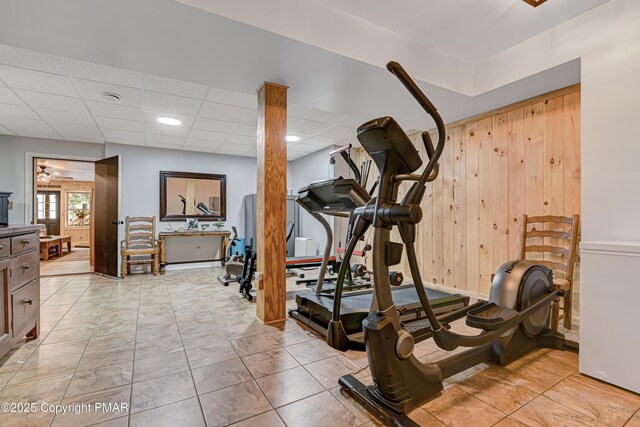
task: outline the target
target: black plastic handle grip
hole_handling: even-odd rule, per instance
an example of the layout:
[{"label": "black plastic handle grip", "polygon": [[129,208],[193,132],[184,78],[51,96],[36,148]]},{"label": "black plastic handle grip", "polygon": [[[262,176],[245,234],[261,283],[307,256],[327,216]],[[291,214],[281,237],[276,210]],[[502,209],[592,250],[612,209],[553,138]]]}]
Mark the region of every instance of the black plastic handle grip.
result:
[{"label": "black plastic handle grip", "polygon": [[430,100],[427,97],[419,88],[412,78],[408,74],[400,64],[394,61],[390,61],[387,65],[387,69],[396,76],[423,108],[431,115],[436,114],[437,110]]}]

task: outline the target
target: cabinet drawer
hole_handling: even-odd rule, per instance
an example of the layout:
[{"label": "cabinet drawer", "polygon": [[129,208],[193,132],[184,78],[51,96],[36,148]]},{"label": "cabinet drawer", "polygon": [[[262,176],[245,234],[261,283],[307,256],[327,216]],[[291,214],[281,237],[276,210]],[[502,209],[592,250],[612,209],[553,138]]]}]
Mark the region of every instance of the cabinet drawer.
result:
[{"label": "cabinet drawer", "polygon": [[39,284],[38,280],[34,280],[11,294],[13,329],[13,336],[16,337],[16,334],[21,332],[26,327],[31,325],[35,326],[35,322],[37,315],[37,310],[39,306]]},{"label": "cabinet drawer", "polygon": [[39,244],[39,238],[37,233],[31,233],[23,235],[11,237],[11,255],[17,255],[23,253],[36,248]]},{"label": "cabinet drawer", "polygon": [[10,239],[8,238],[3,238],[1,239],[0,240],[0,259],[7,258],[10,254]]},{"label": "cabinet drawer", "polygon": [[34,251],[21,255],[12,259],[11,260],[11,266],[10,289],[13,290],[38,277],[39,271],[39,253]]}]

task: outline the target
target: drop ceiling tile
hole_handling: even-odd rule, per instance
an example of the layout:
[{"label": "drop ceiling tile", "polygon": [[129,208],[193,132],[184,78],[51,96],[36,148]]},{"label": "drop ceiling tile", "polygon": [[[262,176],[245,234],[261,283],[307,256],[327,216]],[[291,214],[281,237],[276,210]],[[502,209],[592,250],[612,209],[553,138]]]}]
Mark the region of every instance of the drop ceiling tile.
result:
[{"label": "drop ceiling tile", "polygon": [[14,133],[8,129],[2,126],[0,126],[0,134],[9,135],[14,135]]},{"label": "drop ceiling tile", "polygon": [[157,92],[175,95],[202,100],[207,93],[208,87],[201,85],[183,81],[145,74],[143,77],[144,81],[144,90]]},{"label": "drop ceiling tile", "polygon": [[186,138],[177,136],[170,135],[156,134],[147,134],[146,140],[148,146],[149,143],[158,144],[168,144],[177,145],[181,146],[184,142]]},{"label": "drop ceiling tile", "polygon": [[88,113],[81,99],[74,97],[70,97],[58,95],[16,89],[15,92],[26,104],[34,108],[42,108],[84,114]]},{"label": "drop ceiling tile", "polygon": [[257,110],[253,110],[251,114],[243,121],[243,124],[257,125]]},{"label": "drop ceiling tile", "polygon": [[18,105],[4,104],[0,104],[0,117],[7,117],[29,119],[33,120],[37,120],[41,119],[33,112],[33,110],[25,106]]},{"label": "drop ceiling tile", "polygon": [[105,137],[108,141],[123,140],[129,140],[145,142],[145,134],[141,132],[137,132],[121,130],[102,128],[102,132]]},{"label": "drop ceiling tile", "polygon": [[0,103],[7,104],[20,105],[24,105],[24,104],[9,88],[0,86]]},{"label": "drop ceiling tile", "polygon": [[4,65],[0,65],[0,79],[8,86],[12,88],[29,90],[47,93],[75,97],[77,93],[68,77],[55,74],[13,67]]},{"label": "drop ceiling tile", "polygon": [[169,112],[177,114],[181,114],[191,116],[196,116],[201,102],[200,100],[167,94],[149,91],[145,90],[144,94],[145,106],[145,110],[152,110],[162,112]]},{"label": "drop ceiling tile", "polygon": [[114,118],[107,117],[95,116],[95,120],[100,128],[105,128],[137,132],[145,132],[145,126],[143,122],[137,121]]},{"label": "drop ceiling tile", "polygon": [[291,147],[290,145],[286,151],[293,150],[296,152],[311,153],[322,149],[323,147],[318,146],[308,145],[305,143],[299,143]]},{"label": "drop ceiling tile", "polygon": [[243,156],[252,157],[257,157],[257,150],[258,149],[254,148],[243,154]]},{"label": "drop ceiling tile", "polygon": [[241,125],[236,131],[235,134],[245,136],[249,136],[256,137],[257,135],[257,126],[244,124],[245,125]]},{"label": "drop ceiling tile", "polygon": [[144,121],[144,110],[140,107],[131,107],[108,102],[85,101],[87,106],[92,115],[106,117],[137,121]]},{"label": "drop ceiling tile", "polygon": [[298,136],[296,137],[301,138],[297,141],[287,142],[287,146],[291,146],[306,140],[312,137],[312,135],[309,135],[296,132],[288,132],[288,135],[294,136]]},{"label": "drop ceiling tile", "polygon": [[356,136],[356,129],[350,127],[340,126],[335,126],[324,131],[321,135],[324,136],[341,139],[345,139],[352,138]]},{"label": "drop ceiling tile", "polygon": [[[91,142],[105,142],[99,130],[96,126],[84,126],[65,123],[51,122],[48,124],[67,140],[75,140]],[[92,140],[94,141],[87,141]]]},{"label": "drop ceiling tile", "polygon": [[182,137],[182,139],[185,139],[189,132],[189,128],[181,126],[171,126],[163,124],[157,123],[146,123],[146,132],[153,134],[175,136]]},{"label": "drop ceiling tile", "polygon": [[183,123],[177,127],[180,127],[190,129],[195,118],[191,116],[186,116],[186,115],[170,113],[163,112],[149,111],[145,111],[145,115],[147,123],[159,124],[158,118],[163,117],[168,117],[175,118],[181,121]]},{"label": "drop ceiling tile", "polygon": [[332,138],[323,136],[314,136],[303,142],[306,144],[322,147],[326,147],[334,145],[338,145],[341,143],[341,139]]},{"label": "drop ceiling tile", "polygon": [[216,88],[211,88],[208,93],[206,100],[217,103],[230,105],[250,109],[257,109],[257,94],[247,94]]},{"label": "drop ceiling tile", "polygon": [[288,128],[289,132],[298,132],[306,134],[316,134],[321,132],[325,130],[331,126],[331,124],[320,122],[303,119],[298,119],[288,124]]},{"label": "drop ceiling tile", "polygon": [[222,145],[222,143],[208,140],[204,140],[191,138],[188,138],[185,142],[184,147],[196,147],[205,149],[209,149],[212,151]]},{"label": "drop ceiling tile", "polygon": [[25,68],[33,70],[63,75],[65,74],[64,70],[57,56],[18,48],[4,45],[0,45],[0,64],[8,65]]},{"label": "drop ceiling tile", "polygon": [[177,149],[175,150],[181,149],[182,145],[182,143],[175,143],[177,144],[152,141],[153,142],[148,142],[146,145],[149,147],[163,148],[168,149]]},{"label": "drop ceiling tile", "polygon": [[57,139],[63,139],[55,131],[42,120],[33,120],[16,118],[0,117],[0,125],[21,136]]},{"label": "drop ceiling tile", "polygon": [[292,103],[288,103],[287,108],[287,115],[296,118],[298,118],[311,109],[310,107],[304,106],[298,104]]},{"label": "drop ceiling tile", "polygon": [[352,116],[343,121],[338,124],[341,126],[350,127],[356,129],[360,127],[363,124],[372,119],[373,118],[364,118]]},{"label": "drop ceiling tile", "polygon": [[237,123],[241,123],[251,115],[252,110],[234,106],[209,102],[205,102],[200,111],[200,116],[205,118],[228,121]]},{"label": "drop ceiling tile", "polygon": [[234,133],[239,126],[238,124],[219,120],[215,120],[203,118],[197,118],[193,124],[193,128],[203,130],[226,133]]},{"label": "drop ceiling tile", "polygon": [[225,141],[225,145],[232,144],[234,145],[253,146],[255,147],[257,144],[257,138],[256,136],[252,137],[250,137],[239,135],[232,135]]},{"label": "drop ceiling tile", "polygon": [[212,153],[214,149],[210,148],[193,146],[189,146],[185,144],[186,145],[182,146],[181,150],[186,151],[195,152]]},{"label": "drop ceiling tile", "polygon": [[95,123],[90,115],[86,114],[74,113],[70,112],[53,110],[41,108],[35,108],[35,110],[45,121],[49,122],[53,122],[66,123],[87,126],[95,126]]},{"label": "drop ceiling tile", "polygon": [[[101,82],[79,79],[74,79],[74,82],[81,96],[86,100],[102,102],[112,105],[121,105],[133,107],[142,107],[142,91],[138,89],[117,85]],[[121,99],[115,103],[106,100],[103,96],[105,92],[117,93]]]},{"label": "drop ceiling tile", "polygon": [[107,142],[112,143],[114,143],[126,145],[145,146],[147,144],[143,141],[145,140],[139,141],[135,141],[126,139],[114,138],[107,138]]},{"label": "drop ceiling tile", "polygon": [[302,115],[301,118],[314,121],[327,123],[336,124],[349,118],[349,116],[345,114],[337,113],[324,110],[316,109],[311,109]]},{"label": "drop ceiling tile", "polygon": [[142,89],[142,74],[140,73],[113,67],[103,65],[64,57],[59,57],[69,76],[76,78],[135,88]]},{"label": "drop ceiling tile", "polygon": [[226,133],[205,131],[198,129],[191,129],[191,130],[188,136],[190,138],[201,140],[220,142],[224,142],[230,135]]},{"label": "drop ceiling tile", "polygon": [[246,146],[229,144],[225,143],[218,147],[214,152],[218,154],[239,155],[245,154],[247,152],[252,149],[250,147]]}]

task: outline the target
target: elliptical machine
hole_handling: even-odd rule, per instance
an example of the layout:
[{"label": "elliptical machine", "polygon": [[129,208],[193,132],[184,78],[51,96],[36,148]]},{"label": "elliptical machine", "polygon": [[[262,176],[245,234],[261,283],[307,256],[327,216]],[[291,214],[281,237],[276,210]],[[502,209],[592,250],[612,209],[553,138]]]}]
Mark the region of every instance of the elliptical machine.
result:
[{"label": "elliptical machine", "polygon": [[236,227],[232,225],[232,234],[229,247],[229,253],[225,260],[225,275],[218,275],[218,279],[224,286],[228,286],[231,280],[236,280],[242,276],[245,260],[243,256],[237,250],[234,254],[234,250],[240,241]]},{"label": "elliptical machine", "polygon": [[[363,323],[366,350],[374,385],[366,386],[351,375],[342,376],[339,381],[343,389],[386,424],[396,426],[418,426],[406,414],[439,394],[443,387],[443,380],[482,362],[490,361],[504,366],[537,347],[577,350],[577,344],[566,341],[563,335],[548,328],[551,302],[566,294],[564,290],[552,288],[552,272],[548,267],[528,261],[508,261],[498,269],[493,281],[488,301],[481,301],[437,318],[424,290],[414,248],[416,228],[422,217],[420,203],[425,191],[425,184],[436,166],[446,141],[444,122],[433,105],[399,64],[390,61],[386,66],[403,84],[436,123],[439,137],[435,152],[428,132],[422,134],[429,161],[421,175],[413,174],[422,164],[422,159],[404,132],[392,117],[384,117],[367,122],[358,129],[358,139],[378,168],[380,174],[377,197],[370,203],[354,211],[356,235],[370,226],[374,228],[372,259],[378,309],[367,317]],[[466,346],[471,349],[432,363],[422,364],[413,354],[415,341],[412,335],[401,328],[398,308],[393,304],[388,268],[400,262],[404,246],[412,277],[420,300],[430,324],[429,332],[438,346],[446,351]],[[479,329],[478,335],[462,335],[450,330],[447,323],[466,317],[466,325]],[[416,181],[402,201],[398,203],[398,187],[401,181]],[[403,244],[390,241],[390,233],[394,226],[398,227]],[[336,322],[330,330],[339,341],[341,325]]]}]

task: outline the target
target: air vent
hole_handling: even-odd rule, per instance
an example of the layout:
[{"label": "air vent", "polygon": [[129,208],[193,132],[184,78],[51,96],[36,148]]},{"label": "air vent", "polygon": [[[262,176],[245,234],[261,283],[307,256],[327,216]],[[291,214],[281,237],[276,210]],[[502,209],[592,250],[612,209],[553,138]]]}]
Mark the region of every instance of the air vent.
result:
[{"label": "air vent", "polygon": [[524,1],[528,4],[534,7],[538,7],[539,6],[545,2],[547,1],[545,0],[522,0]]},{"label": "air vent", "polygon": [[110,102],[116,102],[120,101],[120,95],[116,94],[118,93],[108,92],[103,92],[102,95],[102,97],[106,100]]}]

